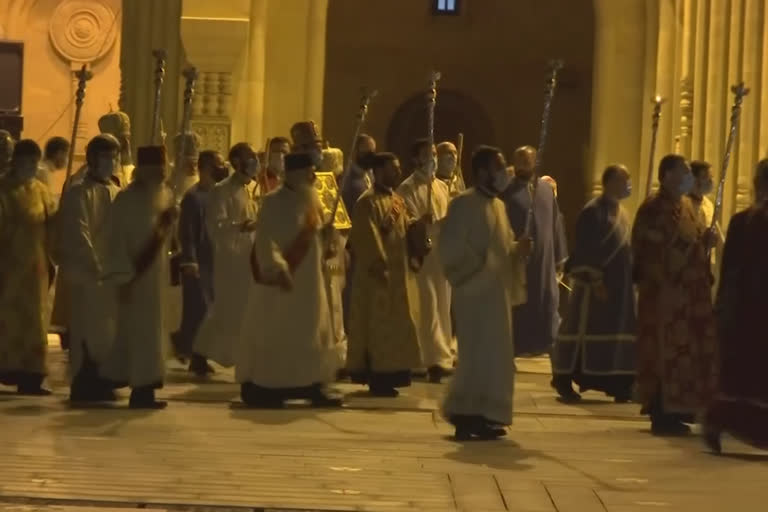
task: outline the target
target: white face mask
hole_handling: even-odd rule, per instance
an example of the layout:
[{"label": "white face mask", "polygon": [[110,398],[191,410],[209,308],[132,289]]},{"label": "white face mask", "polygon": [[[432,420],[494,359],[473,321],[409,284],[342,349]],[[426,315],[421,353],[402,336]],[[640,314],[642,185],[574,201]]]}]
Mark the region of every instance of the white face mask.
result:
[{"label": "white face mask", "polygon": [[323,155],[322,150],[316,150],[318,149],[310,151],[310,155],[312,160],[313,165],[318,169],[322,167],[323,161]]},{"label": "white face mask", "polygon": [[98,157],[96,169],[94,169],[96,175],[102,179],[107,180],[112,177],[117,166],[117,160],[108,156],[106,157]]},{"label": "white face mask", "polygon": [[632,190],[632,186],[631,182],[627,182],[627,183],[624,189],[619,197],[619,199],[625,199],[629,197],[630,197]]},{"label": "white face mask", "polygon": [[493,179],[491,183],[491,186],[496,193],[500,193],[507,189],[509,185],[510,181],[510,177],[505,168],[500,171],[496,171],[493,175]]},{"label": "white face mask", "polygon": [[456,158],[452,154],[448,154],[440,157],[438,161],[437,170],[437,174],[443,177],[449,177],[453,172],[456,166]]},{"label": "white face mask", "polygon": [[437,167],[437,159],[433,157],[425,162],[419,169],[420,174],[426,178],[430,178],[434,177]]},{"label": "white face mask", "polygon": [[679,186],[678,192],[683,195],[689,194],[693,189],[695,185],[695,180],[691,172],[687,172],[684,176]]},{"label": "white face mask", "polygon": [[256,178],[258,176],[260,169],[260,163],[258,158],[251,158],[247,163],[245,169],[245,175],[252,179]]},{"label": "white face mask", "polygon": [[275,172],[279,175],[283,174],[285,170],[284,163],[284,155],[281,153],[274,153],[270,155],[269,164],[270,169]]}]

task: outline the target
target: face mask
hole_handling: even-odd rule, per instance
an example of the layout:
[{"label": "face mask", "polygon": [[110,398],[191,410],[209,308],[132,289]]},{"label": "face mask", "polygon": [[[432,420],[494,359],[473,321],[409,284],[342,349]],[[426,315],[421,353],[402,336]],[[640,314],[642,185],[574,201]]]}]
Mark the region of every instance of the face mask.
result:
[{"label": "face mask", "polygon": [[112,177],[116,168],[116,160],[109,157],[100,157],[97,161],[97,165],[95,171],[96,175],[104,180],[107,180]]},{"label": "face mask", "polygon": [[314,150],[310,152],[310,154],[313,165],[317,168],[321,168],[321,167],[323,163],[323,155],[321,150]]},{"label": "face mask", "polygon": [[211,175],[215,182],[219,182],[228,177],[229,173],[229,168],[225,165],[218,167],[214,167],[211,172]]},{"label": "face mask", "polygon": [[685,195],[690,193],[694,187],[695,183],[695,180],[692,174],[689,172],[684,175],[684,176],[679,186],[678,192],[682,195]]},{"label": "face mask", "polygon": [[625,199],[629,197],[630,197],[632,190],[632,186],[630,182],[627,182],[627,183],[624,189],[620,195],[619,194],[619,199]]},{"label": "face mask", "polygon": [[709,180],[702,186],[701,191],[702,195],[707,195],[711,193],[713,189],[713,184],[712,180]]},{"label": "face mask", "polygon": [[456,159],[453,155],[449,154],[440,157],[438,161],[437,170],[437,174],[443,177],[449,177],[453,172],[456,166]]},{"label": "face mask", "polygon": [[269,164],[270,169],[280,175],[284,174],[284,157],[282,153],[274,153],[270,155]]},{"label": "face mask", "polygon": [[258,158],[250,158],[245,167],[244,174],[252,179],[256,178],[260,170],[260,164]]},{"label": "face mask", "polygon": [[436,158],[431,158],[421,165],[419,169],[420,174],[425,177],[430,178],[434,177],[437,166]]},{"label": "face mask", "polygon": [[15,173],[17,177],[23,180],[33,179],[36,175],[38,166],[35,161],[26,160],[19,162],[15,165]]},{"label": "face mask", "polygon": [[500,171],[496,171],[493,175],[491,183],[491,187],[495,192],[500,193],[507,189],[509,185],[510,181],[510,177],[505,168]]}]

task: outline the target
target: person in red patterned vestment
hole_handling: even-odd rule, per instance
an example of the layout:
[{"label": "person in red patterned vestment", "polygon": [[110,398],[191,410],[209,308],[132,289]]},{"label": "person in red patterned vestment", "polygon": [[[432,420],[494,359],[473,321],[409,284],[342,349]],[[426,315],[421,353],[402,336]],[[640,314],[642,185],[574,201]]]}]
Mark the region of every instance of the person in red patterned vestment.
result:
[{"label": "person in red patterned vestment", "polygon": [[725,244],[716,304],[720,358],[720,378],[718,392],[706,413],[704,430],[706,443],[717,453],[721,452],[720,433],[726,432],[761,449],[768,449],[768,376],[765,369],[768,365],[768,347],[764,321],[768,306],[768,296],[765,292],[768,284],[768,158],[758,164],[754,183],[757,201],[752,207],[733,216],[730,222]]},{"label": "person in red patterned vestment", "polygon": [[688,196],[694,181],[690,168],[682,155],[668,155],[662,159],[659,168],[660,190],[642,204],[637,214],[632,234],[633,276],[638,289],[637,378],[639,400],[642,405],[642,413],[650,415],[653,435],[682,435],[691,432],[686,423],[692,423],[696,414],[702,413],[712,395],[716,381],[716,330],[711,295],[712,278],[707,258],[707,249],[714,237],[697,215]]}]

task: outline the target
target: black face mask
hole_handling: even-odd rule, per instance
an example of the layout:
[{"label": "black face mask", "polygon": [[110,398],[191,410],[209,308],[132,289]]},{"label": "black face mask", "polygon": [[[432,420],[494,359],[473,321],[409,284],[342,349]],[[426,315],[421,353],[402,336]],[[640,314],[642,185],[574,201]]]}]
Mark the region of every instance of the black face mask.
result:
[{"label": "black face mask", "polygon": [[370,151],[365,153],[361,153],[357,156],[356,160],[356,164],[361,168],[365,168],[366,159],[367,161],[371,155]]},{"label": "black face mask", "polygon": [[217,167],[212,169],[211,175],[215,182],[219,182],[228,177],[229,173],[229,169],[225,166]]}]

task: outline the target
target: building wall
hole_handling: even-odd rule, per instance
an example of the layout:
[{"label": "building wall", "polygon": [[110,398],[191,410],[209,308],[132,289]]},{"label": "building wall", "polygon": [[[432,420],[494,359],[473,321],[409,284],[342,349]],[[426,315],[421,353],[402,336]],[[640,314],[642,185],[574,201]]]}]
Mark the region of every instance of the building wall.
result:
[{"label": "building wall", "polygon": [[[491,126],[475,128],[475,132],[484,132],[490,139],[472,141],[499,145],[508,155],[518,146],[525,144],[537,145],[547,63],[553,57],[562,58],[567,63],[553,108],[549,144],[544,164],[546,171],[558,180],[561,202],[569,220],[573,221],[583,201],[591,172],[586,172],[590,127],[593,65],[593,13],[591,0],[508,0],[504,1],[478,0],[464,2],[461,17],[433,16],[430,1],[390,0],[383,2],[361,2],[357,0],[330,0],[327,27],[324,121],[325,136],[334,144],[349,145],[359,101],[359,88],[364,85],[379,89],[380,93],[371,106],[366,130],[379,141],[379,145],[396,144],[398,153],[405,147],[395,134],[388,135],[392,121],[400,107],[410,99],[425,92],[432,68],[442,71],[441,89],[467,96],[467,105],[478,104],[465,114],[473,119],[462,120],[460,109],[452,108],[453,114],[441,120],[440,92],[437,100],[436,138],[454,138],[463,125],[482,123],[481,119],[487,117]],[[411,133],[426,135],[426,119],[413,119],[422,125]],[[468,139],[465,156],[471,153]],[[449,133],[440,126],[450,126]]]},{"label": "building wall", "polygon": [[[51,136],[71,137],[74,115],[74,97],[77,85],[72,72],[88,63],[94,76],[87,84],[76,148],[76,161],[82,161],[86,141],[98,132],[97,119],[112,108],[117,110],[120,80],[119,58],[120,52],[121,0],[5,0],[0,3],[0,30],[7,39],[23,41],[25,46],[24,79],[22,106],[25,126],[22,137],[36,139],[42,145]],[[61,186],[64,175],[54,177],[54,185]]]}]

